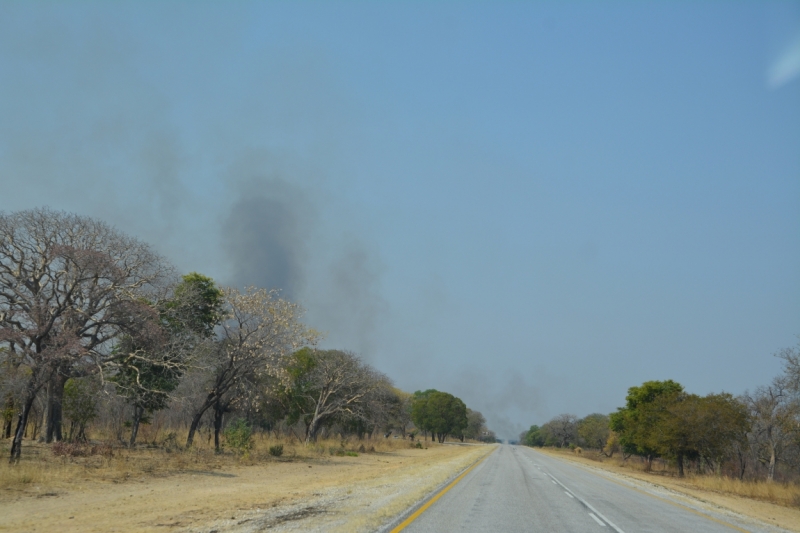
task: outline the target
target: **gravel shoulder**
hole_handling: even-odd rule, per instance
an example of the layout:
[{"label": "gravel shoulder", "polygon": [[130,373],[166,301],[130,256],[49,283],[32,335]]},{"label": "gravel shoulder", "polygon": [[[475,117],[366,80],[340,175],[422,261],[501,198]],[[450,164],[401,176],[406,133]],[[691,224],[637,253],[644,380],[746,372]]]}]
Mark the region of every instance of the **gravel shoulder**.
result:
[{"label": "gravel shoulder", "polygon": [[537,448],[536,451],[572,463],[623,483],[636,486],[650,493],[654,489],[666,491],[672,496],[676,496],[689,506],[716,512],[728,513],[747,517],[761,524],[782,530],[800,533],[800,510],[785,507],[767,502],[695,488],[676,478],[668,477],[621,469],[615,466],[568,454],[543,448]]},{"label": "gravel shoulder", "polygon": [[374,531],[403,511],[425,497],[441,483],[495,449],[495,445],[471,446],[430,445],[429,449],[403,449],[385,453],[361,454],[357,457],[323,457],[313,460],[278,462],[213,470],[194,470],[161,478],[148,478],[121,483],[95,483],[51,490],[44,487],[33,487],[24,493],[0,493],[0,531],[162,532],[167,531],[202,533],[273,531]]}]

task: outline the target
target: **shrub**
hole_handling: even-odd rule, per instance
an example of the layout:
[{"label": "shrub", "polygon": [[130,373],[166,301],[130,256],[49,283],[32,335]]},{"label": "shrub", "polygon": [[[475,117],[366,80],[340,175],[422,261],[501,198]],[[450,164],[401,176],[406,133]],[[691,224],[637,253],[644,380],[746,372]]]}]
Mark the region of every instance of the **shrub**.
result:
[{"label": "shrub", "polygon": [[250,450],[252,446],[252,430],[245,420],[240,418],[235,420],[227,427],[223,433],[227,444],[238,453],[243,454],[247,454]]},{"label": "shrub", "polygon": [[269,454],[274,457],[280,457],[283,453],[283,444],[278,444],[280,445],[276,445],[269,447]]}]

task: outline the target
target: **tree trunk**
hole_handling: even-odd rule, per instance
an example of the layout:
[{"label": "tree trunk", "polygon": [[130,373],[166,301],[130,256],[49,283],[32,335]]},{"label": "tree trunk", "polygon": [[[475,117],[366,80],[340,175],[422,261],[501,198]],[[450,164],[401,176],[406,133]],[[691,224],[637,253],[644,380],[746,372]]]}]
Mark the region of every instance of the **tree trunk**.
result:
[{"label": "tree trunk", "polygon": [[318,433],[319,420],[316,415],[313,417],[307,428],[305,444],[308,445],[311,441],[316,439],[317,431]]},{"label": "tree trunk", "polygon": [[192,445],[194,436],[199,424],[202,417],[205,411],[205,408],[195,414],[190,425],[190,427],[186,443],[186,449],[190,448]]},{"label": "tree trunk", "polygon": [[747,457],[742,451],[738,451],[739,467],[739,480],[743,480],[745,473],[747,461]]},{"label": "tree trunk", "polygon": [[18,420],[17,426],[12,444],[9,463],[14,464],[19,463],[21,456],[21,451],[23,436],[27,425],[28,419],[35,397],[35,393],[29,393],[29,396],[23,404],[23,407]]},{"label": "tree trunk", "polygon": [[64,387],[68,378],[60,373],[56,373],[50,380],[47,385],[46,425],[45,438],[46,443],[63,440],[62,431],[62,419]]},{"label": "tree trunk", "polygon": [[213,404],[212,400],[214,396],[210,394],[206,401],[203,405],[195,414],[190,425],[190,428],[186,444],[186,449],[192,446],[194,436],[199,425],[201,419],[203,415]]},{"label": "tree trunk", "polygon": [[15,409],[14,400],[13,396],[9,394],[6,399],[4,406],[4,422],[2,434],[4,438],[10,438],[12,434],[13,418],[15,417],[13,416]]},{"label": "tree trunk", "polygon": [[218,453],[220,452],[220,434],[222,426],[225,409],[221,406],[219,402],[214,403],[214,434],[215,452]]},{"label": "tree trunk", "polygon": [[680,477],[684,477],[684,458],[683,454],[678,454],[676,459],[678,470],[678,476]]},{"label": "tree trunk", "polygon": [[773,446],[770,455],[770,459],[768,469],[767,482],[772,482],[774,478],[775,467],[777,460],[775,450]]},{"label": "tree trunk", "polygon": [[141,419],[144,413],[144,408],[140,406],[134,405],[134,414],[132,422],[131,430],[131,434],[129,442],[129,447],[133,448],[135,444]]}]

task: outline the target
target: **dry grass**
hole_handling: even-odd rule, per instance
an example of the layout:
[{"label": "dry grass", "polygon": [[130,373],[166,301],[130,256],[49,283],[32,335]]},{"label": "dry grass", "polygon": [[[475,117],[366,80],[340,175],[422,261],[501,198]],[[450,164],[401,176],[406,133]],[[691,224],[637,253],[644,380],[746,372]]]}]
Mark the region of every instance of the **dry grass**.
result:
[{"label": "dry grass", "polygon": [[[223,447],[222,453],[215,453],[213,444],[204,439],[197,439],[193,447],[185,451],[174,443],[185,442],[185,431],[156,445],[142,445],[132,449],[117,445],[110,450],[99,447],[105,454],[81,456],[56,456],[52,445],[24,441],[21,463],[10,466],[7,461],[10,441],[0,442],[0,495],[23,491],[35,485],[39,491],[79,486],[96,482],[120,483],[152,477],[160,477],[199,470],[208,471],[239,465],[251,465],[272,462],[317,462],[331,456],[356,456],[360,454],[385,453],[410,447],[411,443],[403,439],[321,440],[308,446],[293,438],[269,436],[258,434],[254,436],[252,449],[243,456]],[[283,453],[279,458],[269,454],[269,447],[283,445]],[[92,446],[86,446],[83,451],[88,454]]]},{"label": "dry grass", "polygon": [[602,463],[604,467],[623,472],[631,472],[649,477],[651,482],[658,483],[657,477],[669,477],[673,482],[691,488],[753,499],[788,507],[800,508],[800,485],[788,483],[768,483],[764,481],[744,480],[722,476],[689,474],[682,478],[678,478],[675,472],[663,461],[654,462],[653,469],[648,472],[644,462],[635,458],[624,460],[619,456],[608,458],[595,451],[583,450],[579,456],[570,450],[554,448],[545,451],[578,460],[587,460],[597,463]]}]

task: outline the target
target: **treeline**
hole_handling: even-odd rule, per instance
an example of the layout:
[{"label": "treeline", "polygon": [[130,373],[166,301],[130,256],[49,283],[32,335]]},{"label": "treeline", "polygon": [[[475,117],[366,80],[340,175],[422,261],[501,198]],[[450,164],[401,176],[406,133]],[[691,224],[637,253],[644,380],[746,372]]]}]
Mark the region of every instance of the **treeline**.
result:
[{"label": "treeline", "polygon": [[389,378],[347,351],[317,349],[319,334],[301,322],[303,309],[274,290],[252,287],[243,290],[218,286],[211,278],[195,273],[179,276],[171,264],[142,243],[97,220],[46,208],[0,215],[0,398],[2,409],[2,436],[11,440],[11,461],[19,461],[24,437],[46,442],[87,439],[90,428],[99,429],[107,438],[135,446],[142,424],[153,423],[156,417],[164,427],[188,429],[185,447],[191,446],[200,428],[206,428],[219,451],[224,427],[235,419],[235,427],[286,433],[308,443],[322,436],[431,436],[443,441],[448,435],[463,439],[493,437],[480,413],[468,410],[459,398],[434,390],[410,394],[395,388]]},{"label": "treeline", "polygon": [[628,390],[625,406],[610,415],[593,414],[581,419],[569,414],[559,415],[540,427],[534,426],[520,436],[521,443],[533,446],[582,447],[592,448],[609,457],[618,452],[626,459],[632,456],[641,457],[649,470],[656,459],[667,460],[681,477],[688,468],[697,473],[711,473],[739,478],[800,480],[800,345],[780,351],[777,355],[784,361],[784,371],[769,384],[737,397],[725,393],[702,396],[686,392],[679,383],[672,381],[649,381]]}]

